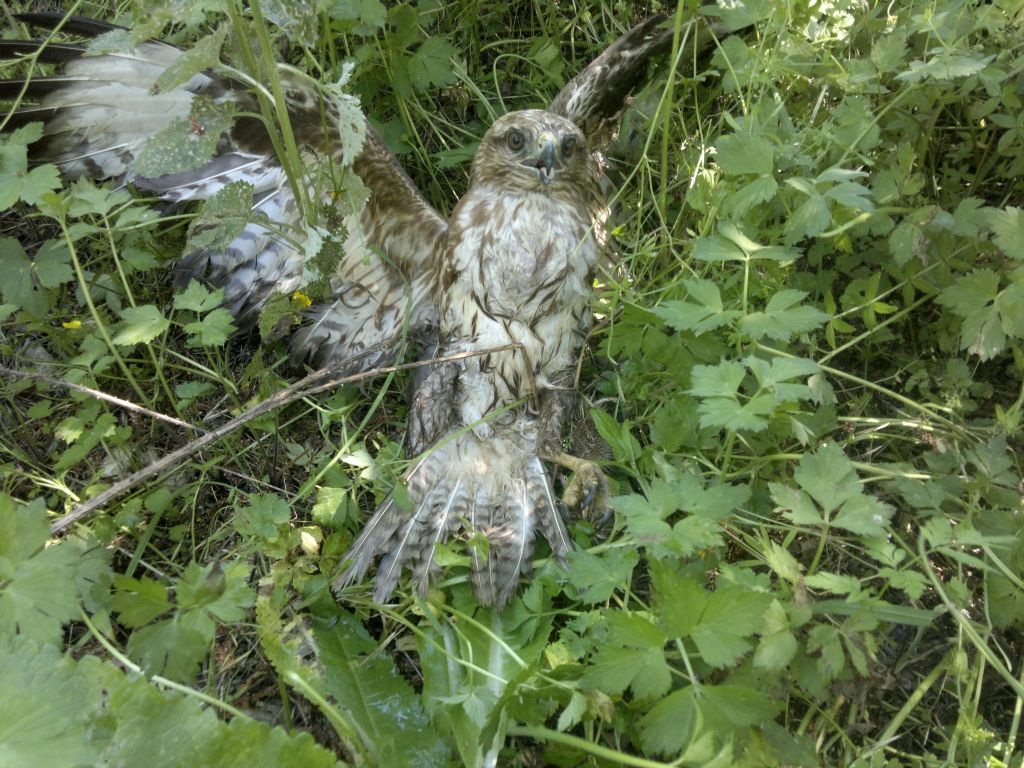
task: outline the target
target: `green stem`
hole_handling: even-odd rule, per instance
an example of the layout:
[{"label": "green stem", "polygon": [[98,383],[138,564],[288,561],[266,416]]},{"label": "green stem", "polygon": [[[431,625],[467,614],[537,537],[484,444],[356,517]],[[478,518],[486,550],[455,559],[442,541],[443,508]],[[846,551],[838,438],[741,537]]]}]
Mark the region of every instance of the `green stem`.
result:
[{"label": "green stem", "polygon": [[91,316],[96,327],[121,371],[141,402],[154,408],[154,403],[147,397],[131,372],[116,346],[112,340],[93,300],[73,240],[70,235],[65,218],[62,214],[58,220],[62,233],[70,254],[78,283]]},{"label": "green stem", "polygon": [[[159,676],[148,676],[149,681],[165,688],[176,691],[222,710],[236,717],[250,720],[251,718],[240,710],[221,700],[190,687]],[[130,671],[141,675],[145,675],[144,671],[116,648],[99,630],[91,621],[88,615],[83,611],[80,618],[96,639],[119,664]]]},{"label": "green stem", "polygon": [[670,768],[671,764],[650,760],[620,752],[572,735],[537,726],[514,726],[509,729],[509,735],[533,739],[539,741],[552,742],[576,749],[600,759],[607,760],[610,764],[640,768]]}]

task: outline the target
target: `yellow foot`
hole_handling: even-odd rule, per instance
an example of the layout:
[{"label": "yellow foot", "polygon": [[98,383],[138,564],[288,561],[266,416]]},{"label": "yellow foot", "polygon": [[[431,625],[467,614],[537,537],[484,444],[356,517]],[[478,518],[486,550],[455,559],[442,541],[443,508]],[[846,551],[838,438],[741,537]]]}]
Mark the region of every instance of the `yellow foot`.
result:
[{"label": "yellow foot", "polygon": [[597,464],[562,452],[559,452],[545,458],[571,471],[573,475],[563,495],[562,501],[566,507],[577,512],[584,518],[598,522],[604,522],[611,510],[608,505],[608,486],[603,472]]}]

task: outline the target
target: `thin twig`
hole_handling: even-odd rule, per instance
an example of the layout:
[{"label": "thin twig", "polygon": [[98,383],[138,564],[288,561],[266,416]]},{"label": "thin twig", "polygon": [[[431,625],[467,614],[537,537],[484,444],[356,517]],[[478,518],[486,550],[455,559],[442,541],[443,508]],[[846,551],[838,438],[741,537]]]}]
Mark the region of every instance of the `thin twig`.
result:
[{"label": "thin twig", "polygon": [[122,408],[144,414],[154,419],[164,421],[170,424],[205,434],[207,430],[176,418],[144,407],[130,401],[75,383],[36,372],[20,371],[0,366],[0,375],[15,378],[37,380],[55,387],[71,389],[114,404]]},{"label": "thin twig", "polygon": [[101,493],[52,523],[50,532],[58,534],[135,486],[144,480],[158,474],[191,456],[251,421],[267,413],[301,399],[344,384],[354,383],[384,374],[441,363],[452,362],[468,358],[518,348],[518,343],[461,353],[453,355],[374,369],[355,374],[337,376],[338,369],[351,362],[347,360],[332,366],[316,371],[254,406],[228,422],[194,440],[123,479]]}]

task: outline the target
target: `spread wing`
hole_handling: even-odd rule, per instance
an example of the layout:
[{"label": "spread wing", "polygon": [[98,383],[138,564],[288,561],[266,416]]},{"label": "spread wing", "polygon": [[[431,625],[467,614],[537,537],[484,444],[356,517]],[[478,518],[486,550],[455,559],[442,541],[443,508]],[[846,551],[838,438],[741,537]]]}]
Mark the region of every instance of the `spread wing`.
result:
[{"label": "spread wing", "polygon": [[[169,44],[147,40],[128,52],[86,56],[82,45],[0,40],[0,58],[37,54],[40,61],[63,65],[60,75],[0,81],[0,97],[32,102],[8,117],[9,128],[35,120],[44,122],[44,137],[33,149],[33,159],[56,163],[66,177],[114,178],[170,203],[207,199],[232,181],[247,181],[254,189],[254,213],[263,214],[222,249],[191,252],[179,260],[176,270],[179,285],[196,277],[224,290],[224,303],[242,326],[252,324],[272,293],[289,294],[301,286],[305,270],[307,233],[294,191],[276,155],[266,127],[257,118],[242,116],[221,136],[214,157],[200,169],[150,179],[133,172],[135,161],[150,138],[175,120],[189,119],[196,96],[235,105],[241,115],[259,113],[256,100],[245,84],[209,70],[168,91],[153,88],[159,76],[182,59],[183,51]],[[378,134],[367,125],[365,142],[351,167],[371,192],[362,215],[345,221],[344,255],[332,281],[333,300],[312,310],[290,341],[291,362],[320,366],[350,360],[348,370],[363,370],[390,362],[403,350],[405,340],[430,334],[437,319],[432,287],[448,225],[416,188]],[[569,118],[595,136],[618,116],[650,61],[669,47],[672,33],[658,28],[663,18],[654,16],[626,33],[570,82],[554,99],[550,109]],[[288,88],[288,116],[298,144],[305,148],[311,168],[328,158],[340,165],[340,142],[335,141],[337,115],[322,101],[312,84],[284,73]],[[16,17],[33,26],[91,37],[117,28],[111,24],[53,13],[25,13]]]},{"label": "spread wing", "polygon": [[[252,324],[272,293],[290,294],[303,283],[307,234],[295,195],[262,121],[245,115],[259,112],[257,101],[244,84],[211,71],[202,72],[175,89],[159,90],[154,84],[167,69],[179,63],[184,52],[168,44],[149,40],[126,52],[87,56],[83,45],[0,40],[0,57],[9,58],[36,53],[40,61],[63,65],[60,75],[0,81],[0,98],[34,101],[9,116],[8,128],[40,120],[45,125],[43,139],[33,147],[33,159],[56,163],[65,177],[113,178],[170,203],[208,199],[233,180],[248,182],[254,189],[254,213],[263,213],[223,249],[187,253],[175,267],[179,285],[196,277],[224,290],[224,303],[242,326]],[[353,369],[371,368],[393,357],[401,339],[431,326],[434,312],[427,288],[430,263],[445,230],[445,222],[423,198],[378,134],[366,125],[366,140],[352,167],[371,193],[362,215],[345,221],[344,256],[332,281],[334,303],[313,311],[311,319],[292,339],[292,359],[329,363],[354,355]],[[140,176],[132,168],[149,139],[176,120],[190,119],[194,99],[201,94],[219,104],[232,103],[242,115],[221,137],[212,160],[198,169],[155,178]],[[319,166],[325,158],[341,166],[341,143],[334,140],[337,116],[319,97],[311,84],[287,74],[288,115],[298,145],[305,147],[310,167]],[[89,37],[118,28],[112,25],[72,16],[62,24],[61,30]],[[57,13],[18,14],[19,19],[34,26],[53,29],[64,19]]]}]

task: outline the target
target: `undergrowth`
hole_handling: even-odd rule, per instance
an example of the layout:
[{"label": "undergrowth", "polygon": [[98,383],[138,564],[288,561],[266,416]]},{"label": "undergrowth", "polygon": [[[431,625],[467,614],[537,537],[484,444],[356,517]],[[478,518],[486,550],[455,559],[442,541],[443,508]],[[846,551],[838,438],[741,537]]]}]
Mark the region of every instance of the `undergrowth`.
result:
[{"label": "undergrowth", "polygon": [[[600,275],[573,439],[602,458],[614,490],[612,519],[570,521],[577,548],[566,571],[540,558],[536,575],[501,614],[475,605],[463,555],[450,551],[443,581],[423,600],[408,592],[380,607],[360,584],[335,601],[327,587],[361,522],[401,475],[405,371],[299,398],[272,400],[296,378],[274,333],[236,335],[214,292],[170,289],[169,265],[201,230],[188,209],[164,216],[133,192],[79,182],[63,187],[54,168],[26,163],[33,127],[7,134],[0,149],[0,268],[2,388],[0,427],[0,765],[416,765],[1019,766],[1024,604],[1020,448],[1024,361],[1024,213],[1022,209],[1024,50],[1017,3],[909,2],[753,3],[722,15],[732,26],[706,54],[657,67],[639,89],[608,156],[614,180],[617,263]],[[694,10],[618,4],[380,3],[374,0],[292,3],[161,2],[72,8],[189,47],[267,82],[276,59],[355,95],[433,205],[447,213],[464,189],[475,144],[496,114],[548,102],[561,85],[631,24],[659,9],[670,14],[683,52]],[[183,445],[185,454],[54,537],[49,524]],[[300,174],[299,155],[281,130],[283,162]],[[196,450],[188,442],[221,428]]]}]

